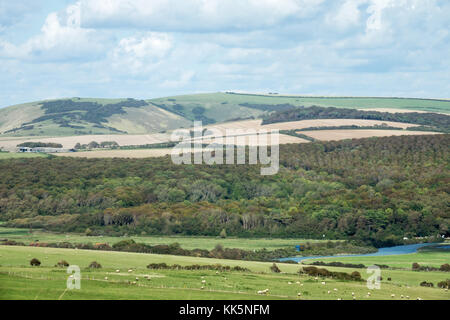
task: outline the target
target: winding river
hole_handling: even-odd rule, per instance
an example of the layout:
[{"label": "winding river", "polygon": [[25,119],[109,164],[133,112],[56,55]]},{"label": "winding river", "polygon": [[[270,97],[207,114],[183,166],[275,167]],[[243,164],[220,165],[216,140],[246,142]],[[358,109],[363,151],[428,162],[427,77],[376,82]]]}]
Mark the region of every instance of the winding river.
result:
[{"label": "winding river", "polygon": [[[393,255],[399,255],[415,253],[419,248],[431,245],[437,245],[437,243],[419,243],[421,244],[404,245],[391,247],[381,248],[375,253],[363,254],[338,255],[330,256],[315,256],[295,257],[291,257],[279,259],[280,262],[287,261],[294,261],[299,262],[305,260],[311,259],[326,258],[333,258],[356,257],[382,256]],[[439,248],[448,250],[450,249],[450,245],[446,244],[441,244],[443,245],[439,245]]]}]

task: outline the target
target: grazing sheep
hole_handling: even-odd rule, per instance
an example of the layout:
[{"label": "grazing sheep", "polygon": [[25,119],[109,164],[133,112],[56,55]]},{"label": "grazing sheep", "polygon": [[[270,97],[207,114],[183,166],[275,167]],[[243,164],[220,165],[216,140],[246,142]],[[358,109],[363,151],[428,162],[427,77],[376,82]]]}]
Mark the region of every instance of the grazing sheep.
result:
[{"label": "grazing sheep", "polygon": [[300,284],[300,286],[304,286],[304,284]]},{"label": "grazing sheep", "polygon": [[369,292],[366,294],[369,296],[371,296],[371,293]]},{"label": "grazing sheep", "polygon": [[298,291],[297,296],[301,296],[301,293],[299,292]]},{"label": "grazing sheep", "polygon": [[417,300],[422,300],[422,298],[418,297],[417,296]]},{"label": "grazing sheep", "polygon": [[410,299],[410,297],[408,296],[406,296],[406,299]]},{"label": "grazing sheep", "polygon": [[326,292],[329,294],[332,292],[329,290]]},{"label": "grazing sheep", "polygon": [[292,285],[292,281],[291,283],[289,280],[288,285]]},{"label": "grazing sheep", "polygon": [[140,278],[136,277],[136,281],[139,281],[139,279]]},{"label": "grazing sheep", "polygon": [[133,272],[133,270],[131,269],[129,269],[128,272],[129,273]]},{"label": "grazing sheep", "polygon": [[296,284],[300,284],[300,282],[298,281],[296,281]]},{"label": "grazing sheep", "polygon": [[103,278],[107,281],[108,279],[108,277]]},{"label": "grazing sheep", "polygon": [[202,291],[204,288],[204,286],[201,286]]},{"label": "grazing sheep", "polygon": [[202,280],[201,283],[204,284],[206,283],[206,280]]},{"label": "grazing sheep", "polygon": [[395,294],[391,294],[391,297],[394,298],[395,296]]},{"label": "grazing sheep", "polygon": [[116,273],[120,273],[120,270],[118,269],[117,268]]},{"label": "grazing sheep", "polygon": [[316,277],[313,279],[317,281],[318,279],[318,277]]},{"label": "grazing sheep", "polygon": [[353,296],[356,294],[353,292],[350,294]]},{"label": "grazing sheep", "polygon": [[335,291],[338,291],[338,289],[336,288],[332,289]]},{"label": "grazing sheep", "polygon": [[356,300],[356,298],[357,297],[353,296],[353,300]]},{"label": "grazing sheep", "polygon": [[260,290],[259,289],[258,294],[268,294],[269,293],[269,289],[265,289],[264,290]]},{"label": "grazing sheep", "polygon": [[135,281],[132,282],[133,286],[134,285],[138,283]]},{"label": "grazing sheep", "polygon": [[322,286],[323,285],[327,284],[325,282],[321,282]]}]

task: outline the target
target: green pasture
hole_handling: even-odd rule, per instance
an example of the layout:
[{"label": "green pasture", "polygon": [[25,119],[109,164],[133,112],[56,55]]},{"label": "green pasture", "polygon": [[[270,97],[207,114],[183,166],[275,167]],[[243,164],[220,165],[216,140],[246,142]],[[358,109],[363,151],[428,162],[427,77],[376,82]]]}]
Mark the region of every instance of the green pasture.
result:
[{"label": "green pasture", "polygon": [[[448,278],[448,274],[441,272],[416,272],[404,270],[383,270],[381,289],[368,290],[365,281],[357,282],[315,278],[297,273],[301,266],[294,264],[277,264],[283,273],[272,273],[269,269],[272,263],[227,260],[148,254],[35,247],[0,246],[0,299],[187,299],[307,299],[353,299],[353,293],[356,300],[369,299],[392,299],[407,300],[407,296],[411,299],[450,299],[450,293],[442,289],[420,287],[419,283],[424,280],[434,283]],[[223,265],[247,267],[249,272],[231,272],[172,270],[150,270],[145,267],[150,263],[163,263],[171,265],[214,264],[219,263]],[[81,270],[81,290],[66,290],[67,275],[65,268],[54,267],[56,263],[63,259],[74,265],[78,265]],[[347,272],[358,270],[364,279],[368,276],[364,269],[336,268],[326,267],[330,270],[341,270]],[[94,260],[102,264],[103,268],[94,270],[86,267]],[[33,257],[38,259],[43,263],[38,267],[30,267],[29,262]],[[259,295],[256,291],[269,289],[269,295]]]}]

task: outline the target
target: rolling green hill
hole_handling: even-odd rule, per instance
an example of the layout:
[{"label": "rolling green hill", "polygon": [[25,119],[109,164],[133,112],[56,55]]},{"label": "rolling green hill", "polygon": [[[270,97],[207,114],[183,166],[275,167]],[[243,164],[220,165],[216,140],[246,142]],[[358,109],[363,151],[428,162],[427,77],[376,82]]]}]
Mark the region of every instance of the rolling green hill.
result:
[{"label": "rolling green hill", "polygon": [[161,132],[190,126],[193,120],[201,120],[205,124],[243,119],[260,118],[273,111],[283,111],[302,106],[308,107],[314,105],[325,107],[364,109],[397,109],[401,112],[407,110],[413,110],[423,112],[436,112],[450,114],[450,100],[444,100],[401,98],[341,97],[317,97],[252,94],[241,94],[228,92],[186,95],[145,100],[125,99],[98,99],[76,98],[40,101],[17,105],[0,109],[0,134],[4,136],[62,136],[104,134],[141,134]]}]

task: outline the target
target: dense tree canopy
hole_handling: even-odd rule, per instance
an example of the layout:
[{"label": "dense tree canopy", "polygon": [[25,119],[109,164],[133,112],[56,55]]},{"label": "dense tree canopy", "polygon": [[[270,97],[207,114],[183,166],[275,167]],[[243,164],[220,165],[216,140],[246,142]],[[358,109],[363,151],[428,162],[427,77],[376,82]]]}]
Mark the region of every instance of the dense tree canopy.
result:
[{"label": "dense tree canopy", "polygon": [[321,237],[362,240],[377,246],[396,243],[405,236],[409,237],[442,234],[449,236],[450,212],[449,181],[450,135],[402,136],[280,146],[280,172],[275,176],[261,176],[258,165],[174,165],[169,157],[142,159],[104,159],[48,158],[0,160],[0,218],[11,226],[42,227],[50,230],[83,232],[88,228],[95,234],[156,234],[219,235],[224,228],[229,236]]}]

